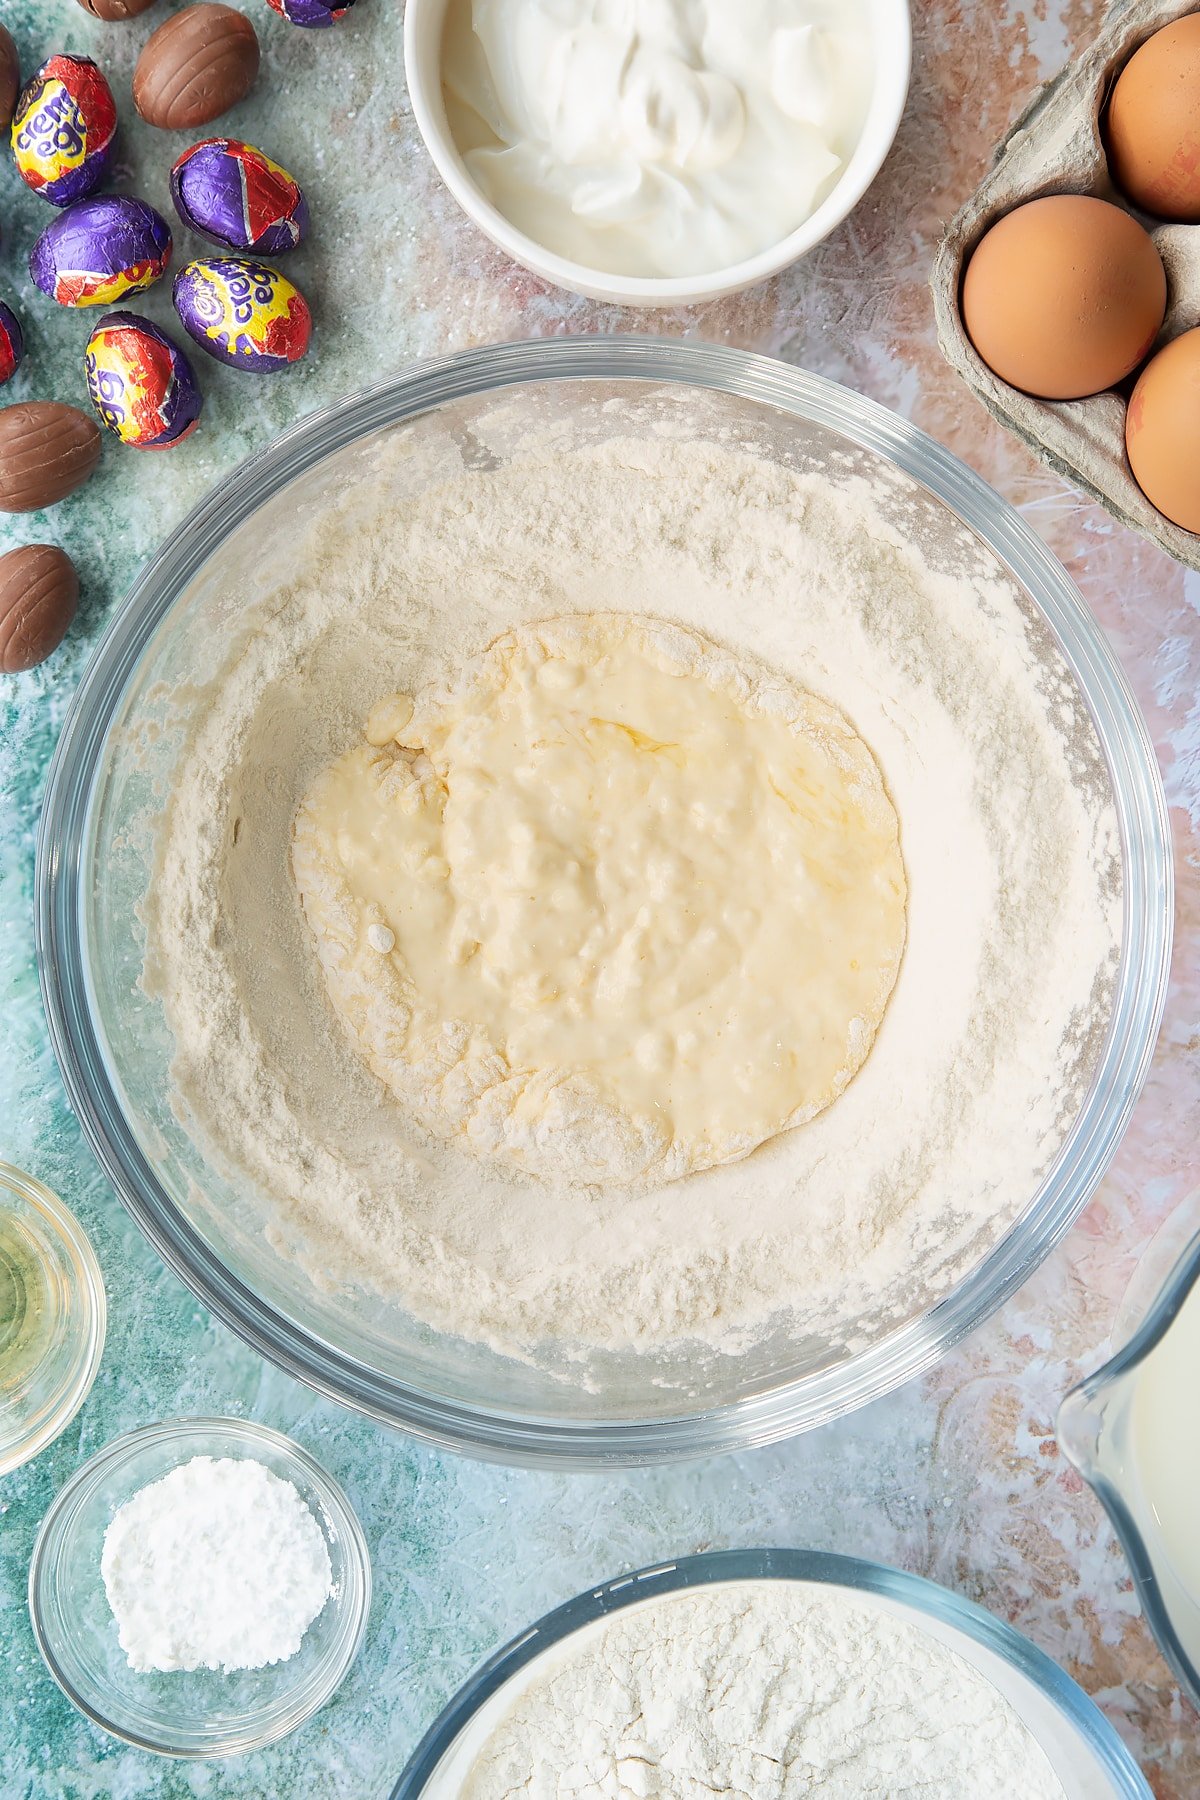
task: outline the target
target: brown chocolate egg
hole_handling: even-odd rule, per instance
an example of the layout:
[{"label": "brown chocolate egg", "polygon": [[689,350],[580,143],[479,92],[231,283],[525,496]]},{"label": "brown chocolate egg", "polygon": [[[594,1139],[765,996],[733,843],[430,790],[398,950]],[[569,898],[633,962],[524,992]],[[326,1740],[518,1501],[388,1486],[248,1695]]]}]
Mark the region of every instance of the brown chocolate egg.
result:
[{"label": "brown chocolate egg", "polygon": [[73,563],[61,549],[46,545],[28,545],[0,555],[0,672],[10,674],[27,670],[44,661],[61,642],[75,615],[80,584]]},{"label": "brown chocolate egg", "polygon": [[251,20],[231,7],[206,1],[171,15],[152,35],[143,48],[133,74],[133,96],[136,109],[147,123],[163,129],[192,129],[212,121],[247,96],[258,75],[261,49]]},{"label": "brown chocolate egg", "polygon": [[982,238],[968,262],[961,300],[964,324],[980,357],[1004,382],[1040,398],[1064,400],[1096,394],[1119,383],[1146,357],[1161,325],[1166,307],[1166,279],[1162,261],[1149,235],[1132,216],[1106,201],[1083,196],[1050,196],[1027,203],[1001,218]]},{"label": "brown chocolate egg", "polygon": [[1200,327],[1186,332],[1159,351],[1139,377],[1129,403],[1126,425],[1126,446],[1132,473],[1146,496],[1161,513],[1187,531],[1200,533]]},{"label": "brown chocolate egg", "polygon": [[96,18],[110,22],[121,22],[135,18],[156,4],[156,0],[79,0],[79,4]]},{"label": "brown chocolate egg", "polygon": [[1121,71],[1110,98],[1105,130],[1110,172],[1116,185],[1138,207],[1161,218],[1185,222],[1200,222],[1200,14],[1193,13],[1161,29],[1145,42]]},{"label": "brown chocolate egg", "polygon": [[6,130],[11,123],[21,88],[18,51],[11,34],[4,26],[0,24],[0,126]]},{"label": "brown chocolate egg", "polygon": [[0,511],[14,513],[36,510],[53,505],[82,485],[90,477],[101,457],[102,435],[96,421],[66,403],[30,401],[0,408]]}]

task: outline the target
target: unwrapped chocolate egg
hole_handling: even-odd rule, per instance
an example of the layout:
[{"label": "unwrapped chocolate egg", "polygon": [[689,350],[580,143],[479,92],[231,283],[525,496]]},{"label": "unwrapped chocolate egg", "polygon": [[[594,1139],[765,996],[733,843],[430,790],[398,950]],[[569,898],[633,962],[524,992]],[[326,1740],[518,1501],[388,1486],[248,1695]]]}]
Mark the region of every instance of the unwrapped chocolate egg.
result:
[{"label": "unwrapped chocolate egg", "polygon": [[1126,444],[1131,469],[1140,487],[1157,510],[1187,531],[1200,533],[1200,327],[1183,333],[1157,353],[1141,374],[1129,402],[1126,426]]},{"label": "unwrapped chocolate egg", "polygon": [[12,121],[11,142],[18,172],[29,187],[55,206],[66,207],[92,193],[106,177],[111,166],[117,125],[116,107],[109,84],[95,62],[85,57],[52,55],[20,94]]},{"label": "unwrapped chocolate egg", "polygon": [[1028,202],[1004,216],[985,233],[968,262],[962,290],[962,318],[977,353],[993,372],[1010,385],[1040,398],[1066,400],[1097,394],[1128,377],[1148,353],[1164,317],[1167,295],[1165,269],[1152,239],[1135,218],[1115,205],[1090,196],[1054,195]]},{"label": "unwrapped chocolate egg", "polygon": [[232,367],[263,374],[279,371],[302,359],[309,345],[312,322],[309,307],[297,288],[277,270],[263,263],[220,258],[203,258],[189,263],[175,279],[174,304],[186,331],[209,354]]},{"label": "unwrapped chocolate egg", "polygon": [[55,545],[25,545],[0,555],[0,672],[7,674],[23,672],[43,662],[62,641],[76,613],[79,590],[78,575],[69,557]]},{"label": "unwrapped chocolate egg", "polygon": [[182,442],[197,427],[203,400],[188,359],[170,337],[151,321],[128,311],[116,311],[103,318],[90,336],[84,360],[88,391],[103,425],[126,445],[140,449],[165,449]]},{"label": "unwrapped chocolate egg", "polygon": [[79,0],[79,4],[95,18],[108,22],[123,22],[139,16],[155,4],[158,0]]},{"label": "unwrapped chocolate egg", "polygon": [[349,12],[356,0],[268,0],[268,4],[279,14],[288,21],[299,26],[311,28],[324,28],[334,25]]},{"label": "unwrapped chocolate egg", "polygon": [[1113,89],[1104,126],[1110,172],[1123,193],[1146,212],[1178,222],[1200,222],[1200,15],[1193,13],[1171,23],[1150,37],[1124,66]]},{"label": "unwrapped chocolate egg", "polygon": [[133,77],[134,104],[141,117],[156,128],[192,130],[213,120],[246,97],[258,75],[261,52],[252,22],[242,13],[226,5],[203,0],[172,15],[150,36],[139,57]]},{"label": "unwrapped chocolate egg", "polygon": [[152,285],[164,274],[172,251],[172,236],[164,218],[146,203],[130,197],[106,196],[77,203],[49,225],[37,241],[30,257],[30,273],[40,290],[64,306],[107,305]]},{"label": "unwrapped chocolate egg", "polygon": [[296,246],[308,232],[308,208],[301,190],[289,173],[258,149],[236,139],[211,138],[190,147],[176,162],[171,174],[171,194],[181,220],[193,230],[232,250],[250,250],[262,255],[278,255]]},{"label": "unwrapped chocolate egg", "polygon": [[16,314],[5,304],[0,301],[0,385],[6,383],[18,369],[24,353],[24,342],[22,329]]},{"label": "unwrapped chocolate egg", "polygon": [[7,128],[10,124],[15,111],[20,91],[19,57],[15,42],[10,32],[0,24],[0,126]]},{"label": "unwrapped chocolate egg", "polygon": [[14,513],[35,511],[58,503],[87,481],[101,458],[102,435],[95,421],[76,408],[63,402],[23,402],[0,408],[0,511]]}]

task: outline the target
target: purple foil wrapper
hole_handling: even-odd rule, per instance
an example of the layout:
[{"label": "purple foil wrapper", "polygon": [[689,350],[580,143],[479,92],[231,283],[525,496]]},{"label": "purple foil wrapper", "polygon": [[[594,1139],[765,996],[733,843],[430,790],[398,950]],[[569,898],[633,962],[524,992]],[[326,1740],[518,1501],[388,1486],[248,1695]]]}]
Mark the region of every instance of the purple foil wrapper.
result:
[{"label": "purple foil wrapper", "polygon": [[24,342],[22,329],[16,314],[5,304],[0,301],[0,385],[8,381],[19,366],[24,354]]},{"label": "purple foil wrapper", "polygon": [[283,274],[265,263],[216,257],[198,259],[185,266],[175,278],[173,298],[179,318],[191,337],[212,356],[230,366],[258,374],[278,372],[300,360],[308,350],[312,326],[311,314],[303,295]]},{"label": "purple foil wrapper", "polygon": [[229,249],[276,255],[291,249],[303,239],[308,229],[308,208],[301,189],[290,174],[261,151],[236,139],[210,138],[193,146],[178,159],[171,173],[171,194],[180,218],[192,229]]},{"label": "purple foil wrapper", "polygon": [[145,290],[162,276],[171,256],[172,236],[164,218],[144,202],[129,197],[107,196],[78,202],[50,224],[36,242],[29,263],[31,276],[40,290],[63,305],[80,306],[111,304],[129,293]]},{"label": "purple foil wrapper", "polygon": [[21,93],[12,122],[11,139],[16,169],[28,186],[56,207],[66,207],[93,192],[107,177],[113,158],[117,119],[113,94],[100,68],[89,58],[58,54],[50,57]]},{"label": "purple foil wrapper", "polygon": [[268,4],[278,13],[290,22],[299,26],[313,28],[328,27],[338,22],[351,8],[356,0],[268,0]]}]

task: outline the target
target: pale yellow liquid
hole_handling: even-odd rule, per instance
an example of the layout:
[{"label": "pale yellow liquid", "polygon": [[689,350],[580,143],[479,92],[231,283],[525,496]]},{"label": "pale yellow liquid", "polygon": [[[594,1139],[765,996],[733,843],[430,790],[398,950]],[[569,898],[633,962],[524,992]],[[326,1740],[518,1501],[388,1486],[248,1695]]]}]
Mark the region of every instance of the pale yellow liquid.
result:
[{"label": "pale yellow liquid", "polygon": [[31,1375],[44,1360],[54,1334],[58,1310],[57,1287],[44,1250],[23,1220],[0,1210],[0,1405],[10,1403],[27,1388]]},{"label": "pale yellow liquid", "polygon": [[1127,1415],[1126,1446],[1142,1501],[1143,1527],[1151,1556],[1159,1570],[1163,1595],[1189,1655],[1200,1660],[1200,1286],[1194,1289],[1160,1343],[1141,1366],[1133,1380]]}]

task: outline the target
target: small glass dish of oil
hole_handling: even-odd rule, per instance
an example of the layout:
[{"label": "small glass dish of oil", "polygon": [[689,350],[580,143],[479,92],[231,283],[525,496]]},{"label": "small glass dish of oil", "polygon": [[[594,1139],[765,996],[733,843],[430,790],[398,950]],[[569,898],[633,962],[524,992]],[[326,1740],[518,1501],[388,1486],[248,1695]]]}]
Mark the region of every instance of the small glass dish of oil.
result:
[{"label": "small glass dish of oil", "polygon": [[36,1455],[67,1427],[92,1386],[102,1354],[106,1319],[105,1294],[99,1265],[86,1235],[61,1200],[37,1180],[0,1161],[0,1477]]},{"label": "small glass dish of oil", "polygon": [[[1109,1361],[1065,1396],[1056,1429],[1062,1449],[1096,1494],[1110,1517],[1132,1572],[1142,1610],[1164,1656],[1192,1703],[1200,1710],[1200,1434],[1200,1193],[1198,1189],[1168,1221],[1142,1260],[1162,1284],[1147,1304],[1147,1270],[1136,1273],[1113,1338],[1122,1344]],[[1135,1307],[1141,1320],[1125,1342]],[[1169,1274],[1161,1275],[1169,1254]]]}]

